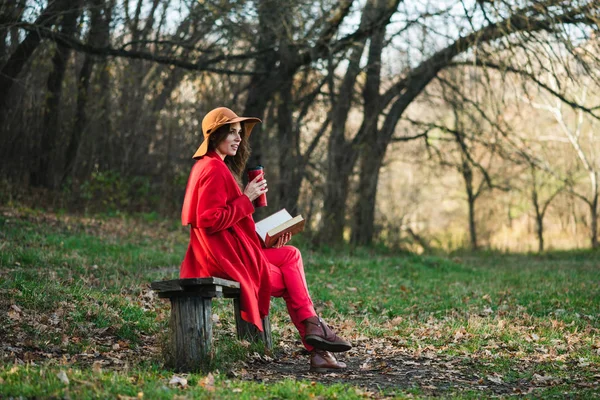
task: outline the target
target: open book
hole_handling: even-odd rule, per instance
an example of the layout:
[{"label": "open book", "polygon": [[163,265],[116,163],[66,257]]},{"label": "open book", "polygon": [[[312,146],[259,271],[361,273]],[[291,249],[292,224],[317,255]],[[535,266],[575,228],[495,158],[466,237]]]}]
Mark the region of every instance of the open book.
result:
[{"label": "open book", "polygon": [[283,209],[256,223],[256,231],[265,244],[267,248],[271,247],[275,244],[279,237],[288,232],[292,233],[293,235],[304,230],[305,221],[301,215],[293,217],[284,209]]}]

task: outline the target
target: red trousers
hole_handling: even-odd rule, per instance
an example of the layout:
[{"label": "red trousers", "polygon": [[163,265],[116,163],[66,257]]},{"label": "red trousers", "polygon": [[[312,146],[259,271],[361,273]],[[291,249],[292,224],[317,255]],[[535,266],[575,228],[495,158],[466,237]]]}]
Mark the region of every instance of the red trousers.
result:
[{"label": "red trousers", "polygon": [[301,254],[299,250],[292,246],[284,246],[278,249],[274,248],[263,249],[265,255],[270,264],[271,295],[274,297],[283,297],[286,303],[287,309],[293,323],[299,332],[305,347],[308,351],[312,351],[313,347],[304,342],[305,328],[302,322],[307,319],[316,315],[306,282]]}]

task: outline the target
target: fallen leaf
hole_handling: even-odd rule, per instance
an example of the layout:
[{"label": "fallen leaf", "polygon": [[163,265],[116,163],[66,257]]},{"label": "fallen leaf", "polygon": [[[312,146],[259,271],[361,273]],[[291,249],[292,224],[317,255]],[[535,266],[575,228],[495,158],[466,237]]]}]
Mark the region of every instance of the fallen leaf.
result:
[{"label": "fallen leaf", "polygon": [[497,384],[501,384],[504,383],[501,377],[499,376],[488,376],[487,379],[492,382]]},{"label": "fallen leaf", "polygon": [[102,363],[99,361],[95,361],[92,366],[92,368],[93,372],[97,374],[102,372]]},{"label": "fallen leaf", "polygon": [[25,362],[27,362],[34,361],[36,358],[34,353],[32,352],[26,351],[23,357]]},{"label": "fallen leaf", "polygon": [[9,310],[7,314],[10,319],[17,321],[21,319],[21,315],[19,313],[12,310]]},{"label": "fallen leaf", "polygon": [[454,342],[455,342],[459,341],[465,337],[467,333],[465,328],[463,327],[461,327],[455,331],[454,336]]},{"label": "fallen leaf", "polygon": [[69,384],[69,380],[65,371],[61,370],[57,375],[58,379],[67,386]]},{"label": "fallen leaf", "polygon": [[581,367],[587,367],[591,364],[590,363],[586,358],[579,358],[578,361],[578,366]]},{"label": "fallen leaf", "polygon": [[173,376],[169,382],[170,385],[178,385],[182,387],[182,388],[186,388],[188,383],[187,379],[185,378],[180,377],[176,375],[173,375]]},{"label": "fallen leaf", "polygon": [[538,374],[534,374],[533,377],[533,379],[534,381],[542,383],[547,382],[555,378],[552,377],[550,376],[542,376]]},{"label": "fallen leaf", "polygon": [[212,392],[215,391],[215,387],[214,383],[215,381],[214,377],[212,373],[208,373],[208,375],[204,378],[199,381],[199,385],[208,391]]}]

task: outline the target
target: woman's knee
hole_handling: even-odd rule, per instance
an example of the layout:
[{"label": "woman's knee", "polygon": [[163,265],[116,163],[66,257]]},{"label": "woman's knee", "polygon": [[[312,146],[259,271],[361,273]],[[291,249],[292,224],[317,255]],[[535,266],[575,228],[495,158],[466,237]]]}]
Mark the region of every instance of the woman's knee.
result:
[{"label": "woman's knee", "polygon": [[286,255],[288,259],[289,259],[294,262],[301,262],[302,258],[301,253],[299,249],[293,246],[292,246],[287,245],[282,247],[282,249],[285,249],[288,254]]}]

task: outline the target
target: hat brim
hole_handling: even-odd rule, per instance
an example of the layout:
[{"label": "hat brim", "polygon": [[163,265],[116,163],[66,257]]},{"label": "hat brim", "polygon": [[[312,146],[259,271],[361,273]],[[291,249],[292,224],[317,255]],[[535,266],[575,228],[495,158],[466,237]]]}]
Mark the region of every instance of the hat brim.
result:
[{"label": "hat brim", "polygon": [[198,159],[206,154],[208,150],[209,136],[223,126],[229,124],[240,122],[240,123],[244,122],[243,127],[245,131],[245,137],[249,138],[253,128],[258,123],[262,122],[259,118],[253,117],[237,117],[217,126],[208,134],[204,134],[204,139],[202,143],[197,150],[193,156],[194,159]]}]

